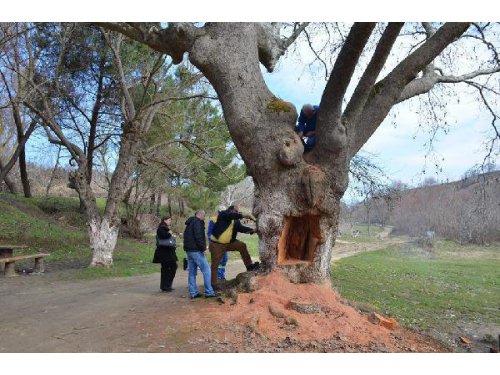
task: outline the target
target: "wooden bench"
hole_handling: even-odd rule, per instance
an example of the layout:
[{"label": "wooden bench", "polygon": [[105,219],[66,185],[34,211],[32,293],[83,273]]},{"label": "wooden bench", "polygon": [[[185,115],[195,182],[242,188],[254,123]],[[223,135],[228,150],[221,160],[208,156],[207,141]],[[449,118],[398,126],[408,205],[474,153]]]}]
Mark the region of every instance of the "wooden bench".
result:
[{"label": "wooden bench", "polygon": [[27,246],[12,246],[0,245],[0,264],[5,263],[4,274],[5,277],[11,277],[16,276],[15,269],[15,262],[19,260],[30,259],[35,259],[35,272],[41,273],[45,270],[44,268],[43,257],[51,255],[46,253],[31,254],[27,255],[13,256],[13,250],[27,248]]}]

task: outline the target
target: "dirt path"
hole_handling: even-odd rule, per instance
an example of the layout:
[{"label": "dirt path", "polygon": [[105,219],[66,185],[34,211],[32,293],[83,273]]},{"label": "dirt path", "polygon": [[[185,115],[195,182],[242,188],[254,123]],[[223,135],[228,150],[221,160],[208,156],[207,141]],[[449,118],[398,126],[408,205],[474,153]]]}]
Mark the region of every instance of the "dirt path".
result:
[{"label": "dirt path", "polygon": [[[172,293],[159,293],[159,274],[121,278],[80,281],[67,281],[58,272],[41,276],[21,276],[10,279],[0,279],[0,352],[160,352],[291,351],[356,351],[386,351],[390,348],[374,341],[362,345],[338,335],[323,343],[301,341],[291,335],[278,343],[273,341],[274,335],[266,336],[253,331],[247,324],[238,324],[232,319],[229,325],[228,316],[239,309],[246,314],[248,303],[257,306],[252,300],[232,306],[227,299],[223,306],[215,299],[190,300],[187,290],[187,272],[179,268]],[[443,351],[439,344],[430,344],[427,339],[402,331],[386,335],[386,340],[390,339],[396,351]],[[227,276],[232,279],[245,268],[240,260],[228,264]],[[359,244],[358,248],[341,249],[341,257],[367,250],[365,246]],[[259,314],[269,314],[268,308],[264,308]],[[286,326],[280,325],[278,331],[290,329]],[[197,282],[201,284],[201,274]],[[358,320],[363,318],[356,315]]]},{"label": "dirt path", "polygon": [[[173,318],[165,323],[171,324],[172,332],[176,331],[180,319],[201,304],[217,302],[211,301],[189,300],[187,289],[187,272],[179,268],[174,283],[175,292],[169,293],[159,293],[159,274],[122,278],[67,282],[58,280],[55,275],[37,276],[21,276],[10,279],[0,279],[0,352],[137,352],[162,350],[161,344],[156,348],[151,347],[149,338],[151,334],[143,326],[153,323],[146,318],[160,312]],[[167,343],[162,347],[171,351],[199,351],[186,340],[180,338],[174,347],[166,348]],[[229,277],[233,277],[244,269],[242,262],[238,261],[228,265],[227,273]],[[202,283],[200,274],[198,276],[198,284]],[[162,330],[170,327],[162,326]]]},{"label": "dirt path", "polygon": [[400,244],[406,241],[398,238],[394,238],[388,237],[393,227],[387,226],[382,232],[377,235],[379,241],[375,242],[369,242],[365,243],[361,242],[353,242],[337,239],[335,245],[334,250],[332,256],[332,262],[336,261],[336,260],[355,255],[356,254],[365,252],[378,250],[394,244]]}]

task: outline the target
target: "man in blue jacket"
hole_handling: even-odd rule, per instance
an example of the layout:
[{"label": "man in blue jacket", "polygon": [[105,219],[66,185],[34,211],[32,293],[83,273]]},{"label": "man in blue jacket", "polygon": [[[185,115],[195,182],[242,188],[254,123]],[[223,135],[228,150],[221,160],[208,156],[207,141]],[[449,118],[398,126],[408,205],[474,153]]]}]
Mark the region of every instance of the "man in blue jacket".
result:
[{"label": "man in blue jacket", "polygon": [[314,147],[315,143],[315,132],[317,117],[317,113],[319,109],[318,105],[305,104],[302,109],[298,118],[298,122],[296,126],[296,130],[303,142],[304,146],[304,152],[308,152]]},{"label": "man in blue jacket", "polygon": [[252,218],[248,215],[242,215],[238,210],[238,206],[232,205],[226,210],[220,211],[213,227],[209,245],[212,259],[211,266],[211,282],[214,287],[217,283],[217,272],[218,266],[225,252],[230,251],[238,251],[248,271],[254,270],[259,267],[259,262],[253,263],[248,251],[245,243],[236,239],[237,233],[247,233],[251,234],[256,233],[254,229],[244,226],[239,221],[244,218]]},{"label": "man in blue jacket", "polygon": [[211,273],[209,265],[204,253],[206,250],[205,223],[204,225],[205,211],[200,209],[196,211],[195,216],[191,217],[185,222],[186,226],[183,237],[184,241],[184,250],[186,251],[188,264],[189,274],[188,278],[189,292],[192,299],[201,297],[201,295],[198,291],[196,283],[197,269],[199,268],[203,274],[205,298],[216,297],[220,295],[213,290],[211,282]]}]

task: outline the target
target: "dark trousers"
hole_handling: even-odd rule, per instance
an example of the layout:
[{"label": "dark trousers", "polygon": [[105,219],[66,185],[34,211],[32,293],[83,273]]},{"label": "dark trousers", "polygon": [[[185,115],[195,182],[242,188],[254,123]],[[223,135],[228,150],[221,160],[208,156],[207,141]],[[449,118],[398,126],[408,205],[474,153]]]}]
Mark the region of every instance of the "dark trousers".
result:
[{"label": "dark trousers", "polygon": [[175,262],[164,262],[162,263],[161,264],[161,276],[160,289],[162,290],[166,290],[171,288],[176,273],[177,267],[177,263]]},{"label": "dark trousers", "polygon": [[217,270],[221,260],[224,255],[227,251],[238,251],[240,254],[244,263],[247,268],[252,265],[252,261],[251,257],[248,252],[247,247],[245,243],[237,240],[227,244],[222,244],[211,241],[209,244],[209,249],[211,253],[211,280],[212,286],[217,285]]}]

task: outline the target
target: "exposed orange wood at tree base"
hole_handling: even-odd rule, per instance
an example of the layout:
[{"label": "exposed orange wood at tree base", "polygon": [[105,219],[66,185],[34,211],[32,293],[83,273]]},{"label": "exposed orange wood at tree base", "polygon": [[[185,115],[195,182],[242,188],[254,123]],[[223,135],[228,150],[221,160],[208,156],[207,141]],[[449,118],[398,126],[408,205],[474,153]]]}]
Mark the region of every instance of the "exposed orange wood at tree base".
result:
[{"label": "exposed orange wood at tree base", "polygon": [[317,246],[321,239],[321,233],[319,221],[321,219],[316,215],[306,215],[301,217],[287,216],[284,219],[285,221],[280,239],[278,245],[278,265],[292,265],[300,263],[308,263],[312,262]]}]

